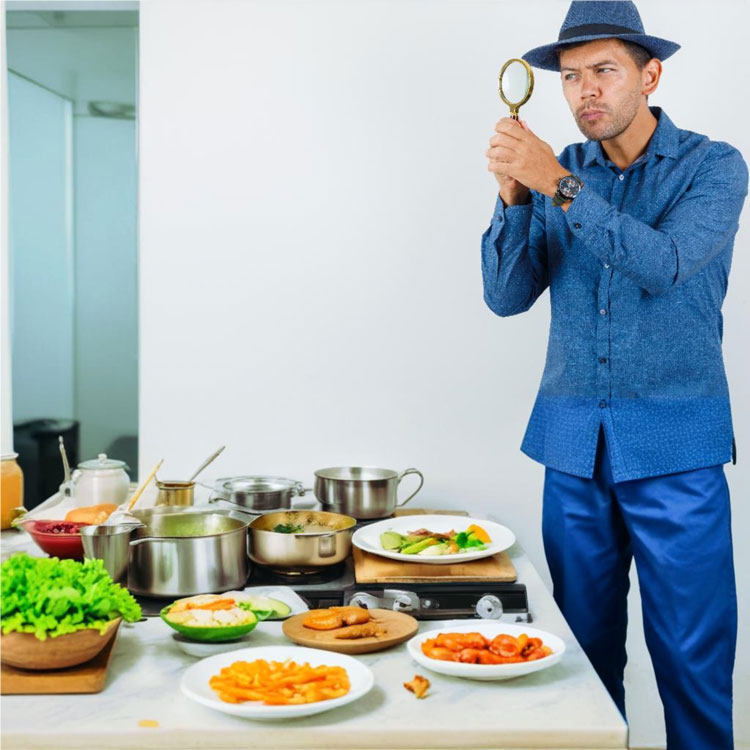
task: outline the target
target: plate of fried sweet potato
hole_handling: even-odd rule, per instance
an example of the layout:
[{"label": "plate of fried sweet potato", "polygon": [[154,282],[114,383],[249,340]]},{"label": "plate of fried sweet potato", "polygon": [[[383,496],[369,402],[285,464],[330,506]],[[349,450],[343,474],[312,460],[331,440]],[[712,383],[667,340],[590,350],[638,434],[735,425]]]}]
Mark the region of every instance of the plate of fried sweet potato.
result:
[{"label": "plate of fried sweet potato", "polygon": [[293,616],[283,623],[282,628],[285,635],[296,643],[305,646],[348,654],[359,654],[383,650],[406,641],[418,631],[418,624],[415,618],[405,614],[383,609],[371,609],[353,606],[345,606],[313,610]]}]

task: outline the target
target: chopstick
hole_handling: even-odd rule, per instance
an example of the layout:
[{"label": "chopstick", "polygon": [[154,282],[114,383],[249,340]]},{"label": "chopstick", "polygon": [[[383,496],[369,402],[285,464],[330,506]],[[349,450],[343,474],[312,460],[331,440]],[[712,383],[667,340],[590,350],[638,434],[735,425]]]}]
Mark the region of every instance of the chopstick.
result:
[{"label": "chopstick", "polygon": [[140,485],[131,498],[127,510],[130,512],[139,498],[148,485],[152,480],[163,463],[164,459],[161,459],[154,467],[144,482]]}]

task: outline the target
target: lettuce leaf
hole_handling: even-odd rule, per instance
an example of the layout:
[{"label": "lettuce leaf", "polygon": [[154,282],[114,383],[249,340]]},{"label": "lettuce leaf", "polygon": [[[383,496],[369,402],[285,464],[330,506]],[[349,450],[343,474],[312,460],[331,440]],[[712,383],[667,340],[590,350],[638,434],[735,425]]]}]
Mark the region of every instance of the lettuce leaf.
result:
[{"label": "lettuce leaf", "polygon": [[101,560],[86,560],[82,563],[71,560],[32,557],[24,553],[16,553],[0,565],[0,622],[2,633],[19,632],[32,633],[41,641],[79,630],[93,628],[103,633],[111,620],[121,616],[125,621],[134,622],[141,618],[141,608],[127,589],[113,582]]}]

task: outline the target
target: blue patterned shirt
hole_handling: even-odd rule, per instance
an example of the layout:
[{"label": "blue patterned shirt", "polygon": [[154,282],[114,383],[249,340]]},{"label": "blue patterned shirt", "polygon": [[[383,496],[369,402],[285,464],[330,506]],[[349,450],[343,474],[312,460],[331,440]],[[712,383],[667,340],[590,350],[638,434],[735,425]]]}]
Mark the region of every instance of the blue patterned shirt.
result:
[{"label": "blue patterned shirt", "polygon": [[485,302],[496,315],[507,316],[527,311],[546,288],[550,289],[551,319],[545,369],[521,450],[550,468],[591,478],[600,424],[607,438],[615,481],[624,481],[725,463],[733,458],[734,442],[728,390],[722,356],[722,303],[726,293],[735,233],[748,186],[748,170],[740,153],[734,147],[676,127],[660,108],[650,108],[659,122],[643,155],[623,171],[610,162],[598,141],[568,146],[558,158],[561,164],[584,181],[584,187],[567,212],[552,206],[550,198],[533,191],[529,204],[505,207],[499,197],[491,224],[482,239],[482,266]]}]

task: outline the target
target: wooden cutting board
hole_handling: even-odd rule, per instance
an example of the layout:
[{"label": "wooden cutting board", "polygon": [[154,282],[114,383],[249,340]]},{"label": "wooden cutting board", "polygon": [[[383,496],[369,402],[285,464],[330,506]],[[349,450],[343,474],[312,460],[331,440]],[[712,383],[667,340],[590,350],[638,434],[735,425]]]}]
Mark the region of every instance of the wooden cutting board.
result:
[{"label": "wooden cutting board", "polygon": [[64,694],[97,693],[103,689],[112,652],[116,641],[116,636],[95,658],[86,663],[64,669],[48,671],[36,671],[19,669],[0,663],[0,693],[4,695],[19,694]]},{"label": "wooden cutting board", "polygon": [[517,578],[516,570],[507,553],[503,552],[493,556],[463,563],[443,564],[423,564],[399,561],[381,557],[354,547],[353,554],[356,581],[360,584],[369,583],[423,583],[480,582],[484,581],[505,582],[515,582]]},{"label": "wooden cutting board", "polygon": [[401,643],[411,638],[418,631],[418,623],[416,619],[406,614],[383,609],[369,610],[374,621],[386,628],[387,632],[384,636],[347,640],[335,638],[336,630],[318,631],[307,628],[302,624],[308,613],[296,615],[284,621],[282,627],[284,634],[294,642],[304,646],[349,654],[360,654],[383,650]]}]

